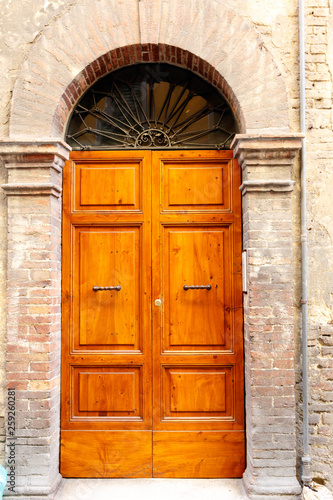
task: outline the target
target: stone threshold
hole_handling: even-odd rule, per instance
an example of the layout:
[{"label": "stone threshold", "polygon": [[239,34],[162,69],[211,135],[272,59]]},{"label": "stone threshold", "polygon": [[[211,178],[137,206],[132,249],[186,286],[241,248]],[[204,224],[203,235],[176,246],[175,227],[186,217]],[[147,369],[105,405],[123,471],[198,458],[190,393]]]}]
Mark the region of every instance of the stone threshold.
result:
[{"label": "stone threshold", "polygon": [[63,479],[58,492],[53,496],[53,500],[88,500],[98,498],[98,500],[107,500],[111,499],[120,500],[127,500],[131,498],[138,500],[145,500],[148,498],[156,498],[159,500],[168,500],[172,499],[179,500],[214,500],[218,499],[229,500],[248,500],[241,479],[150,479]]}]

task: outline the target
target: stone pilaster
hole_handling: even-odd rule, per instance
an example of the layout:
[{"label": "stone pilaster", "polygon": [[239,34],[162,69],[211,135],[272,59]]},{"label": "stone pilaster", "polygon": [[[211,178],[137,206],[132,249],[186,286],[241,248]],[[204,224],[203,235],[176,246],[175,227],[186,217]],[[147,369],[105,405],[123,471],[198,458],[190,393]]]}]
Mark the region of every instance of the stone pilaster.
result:
[{"label": "stone pilaster", "polygon": [[56,488],[61,478],[59,471],[59,411],[60,377],[61,301],[61,210],[62,168],[68,155],[68,147],[65,143],[41,140],[33,143],[17,142],[0,142],[0,155],[8,171],[8,182],[2,186],[8,198],[8,253],[7,276],[7,388],[15,389],[16,405],[16,421],[15,436],[7,435],[7,460],[9,449],[8,445],[15,437],[15,492],[7,490],[9,497],[46,496]]},{"label": "stone pilaster", "polygon": [[247,436],[247,468],[243,479],[248,494],[252,499],[275,498],[287,499],[299,497],[301,489],[296,477],[296,452],[294,342],[292,243],[291,195],[294,183],[291,179],[291,169],[296,153],[301,147],[300,135],[267,136],[239,135],[234,140],[233,149],[242,169],[243,242],[247,255],[248,292],[244,299],[244,322]]}]

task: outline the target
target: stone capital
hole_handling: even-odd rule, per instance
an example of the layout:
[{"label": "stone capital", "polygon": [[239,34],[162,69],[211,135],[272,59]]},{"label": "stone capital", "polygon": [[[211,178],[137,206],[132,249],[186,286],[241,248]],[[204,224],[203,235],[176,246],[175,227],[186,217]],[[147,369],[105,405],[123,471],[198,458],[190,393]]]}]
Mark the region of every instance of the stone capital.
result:
[{"label": "stone capital", "polygon": [[297,133],[292,134],[269,135],[237,134],[232,143],[231,147],[242,168],[253,166],[258,167],[263,166],[276,167],[291,166],[296,155],[302,146],[302,140],[305,134]]},{"label": "stone capital", "polygon": [[3,161],[8,172],[8,181],[1,186],[7,196],[40,196],[51,195],[59,199],[61,193],[61,175],[64,162],[68,159],[71,148],[63,141],[59,139],[42,138],[34,141],[25,141],[20,138],[20,140],[12,140],[0,141],[0,157]]},{"label": "stone capital", "polygon": [[0,141],[0,156],[7,168],[26,168],[24,167],[34,168],[48,166],[53,163],[62,166],[64,162],[68,159],[71,147],[61,139],[47,138],[41,138],[33,141],[20,138],[19,140],[11,139]]},{"label": "stone capital", "polygon": [[250,192],[256,192],[257,194],[265,192],[291,192],[295,183],[291,178],[293,163],[297,153],[302,147],[302,142],[304,138],[304,134],[292,134],[266,135],[242,134],[236,135],[231,146],[242,170],[242,184],[240,188],[243,196]]}]

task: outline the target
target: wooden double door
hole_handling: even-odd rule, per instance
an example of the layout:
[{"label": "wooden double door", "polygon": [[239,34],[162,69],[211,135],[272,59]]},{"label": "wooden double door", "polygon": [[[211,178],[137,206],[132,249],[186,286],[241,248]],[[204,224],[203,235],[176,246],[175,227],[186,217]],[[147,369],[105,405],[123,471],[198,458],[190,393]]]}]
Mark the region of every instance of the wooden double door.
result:
[{"label": "wooden double door", "polygon": [[63,321],[61,431],[61,474],[66,477],[153,477],[202,478],[240,477],[244,470],[244,407],[242,317],[240,170],[230,151],[141,151],[127,152],[73,152],[65,167],[63,199]]}]

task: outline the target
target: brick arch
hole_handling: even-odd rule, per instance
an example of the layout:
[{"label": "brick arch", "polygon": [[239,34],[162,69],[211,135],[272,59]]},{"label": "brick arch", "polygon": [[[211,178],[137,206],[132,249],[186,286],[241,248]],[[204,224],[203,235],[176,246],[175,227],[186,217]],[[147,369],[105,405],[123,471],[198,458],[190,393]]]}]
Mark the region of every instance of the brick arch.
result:
[{"label": "brick arch", "polygon": [[159,3],[148,0],[130,0],[125,4],[116,0],[99,0],[98,5],[88,0],[81,0],[67,9],[65,13],[57,18],[37,37],[20,69],[14,88],[10,118],[10,137],[20,138],[53,137],[64,137],[66,119],[86,84],[105,72],[132,62],[156,60],[156,56],[170,58],[170,62],[190,68],[208,79],[213,78],[233,108],[240,124],[241,132],[254,133],[288,132],[289,128],[287,95],[284,80],[272,56],[265,47],[254,28],[236,12],[218,0],[211,0],[208,8],[205,0],[193,0],[189,3],[178,0],[162,1],[160,17]]},{"label": "brick arch", "polygon": [[164,62],[180,66],[188,69],[204,78],[221,92],[228,102],[233,112],[237,122],[239,131],[245,131],[245,120],[237,98],[228,84],[221,74],[211,65],[206,61],[188,51],[172,46],[161,44],[138,44],[134,45],[121,47],[108,52],[91,63],[78,75],[73,80],[62,95],[54,116],[52,125],[52,129],[55,135],[62,135],[68,120],[77,102],[85,92],[96,80],[112,71],[131,64],[147,62]]}]

